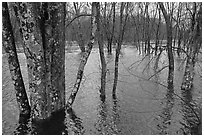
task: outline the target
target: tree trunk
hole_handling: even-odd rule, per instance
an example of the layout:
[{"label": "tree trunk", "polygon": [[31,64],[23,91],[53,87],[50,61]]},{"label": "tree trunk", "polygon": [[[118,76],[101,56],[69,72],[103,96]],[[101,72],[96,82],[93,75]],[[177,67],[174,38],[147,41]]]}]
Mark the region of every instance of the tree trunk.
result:
[{"label": "tree trunk", "polygon": [[180,29],[178,27],[178,45],[177,54],[180,58],[181,47],[181,44],[182,34]]},{"label": "tree trunk", "polygon": [[[29,64],[32,64],[31,60],[28,58],[27,57],[29,57],[29,54],[27,50],[26,51],[26,46],[24,45],[25,43],[23,41],[23,36],[21,32],[20,33],[20,29],[19,31],[20,35],[19,33],[21,39],[22,43],[21,42],[24,52],[24,53],[26,57],[27,69],[28,73],[28,81],[30,81],[30,79],[32,76],[30,75],[32,75],[28,69],[29,68]],[[18,5],[14,2],[12,3],[14,11],[16,18],[17,23],[18,21],[18,28],[20,25],[20,21],[18,17],[17,18],[18,14]]]},{"label": "tree trunk", "polygon": [[88,58],[90,54],[94,43],[96,30],[97,30],[96,18],[97,14],[97,4],[98,3],[94,2],[92,4],[92,8],[91,25],[91,38],[89,42],[86,50],[83,54],[81,60],[78,70],[77,74],[77,78],[74,86],[72,92],[71,90],[71,94],[68,100],[66,105],[68,106],[66,107],[70,107],[73,103],[75,99],[77,93],[79,89],[81,81],[83,76],[84,68],[87,62]]},{"label": "tree trunk", "polygon": [[[78,42],[77,40],[80,50],[81,48],[81,52],[85,52],[85,43],[83,38],[83,34],[81,32],[81,26],[80,19],[77,19],[77,29],[78,27],[77,32]],[[77,10],[77,6],[76,2],[72,3],[74,4],[74,8],[76,13],[76,16],[79,16],[80,14],[80,12],[78,8]]]},{"label": "tree trunk", "polygon": [[[195,61],[196,53],[198,52],[198,48],[200,43],[200,40],[202,40],[201,31],[201,26],[202,14],[201,10],[202,12],[201,6],[198,13],[196,13],[196,3],[194,3],[194,16],[196,16],[192,18],[192,26],[193,24],[191,31],[192,31],[189,40],[190,38],[189,45],[189,55],[187,56],[187,60],[184,74],[183,79],[183,81],[181,85],[181,89],[183,90],[190,91],[193,86],[194,71]],[[194,22],[196,23],[193,23]]]},{"label": "tree trunk", "polygon": [[157,55],[158,48],[159,44],[159,37],[160,31],[161,17],[161,13],[160,9],[158,9],[159,15],[159,21],[157,25],[156,33],[155,46],[155,55]]},{"label": "tree trunk", "polygon": [[165,19],[166,24],[167,36],[167,50],[169,62],[169,70],[168,83],[171,83],[168,85],[173,85],[174,73],[174,58],[172,50],[172,25],[170,19],[170,15],[168,15],[164,7],[163,3],[159,3],[161,10]]},{"label": "tree trunk", "polygon": [[107,39],[108,44],[107,51],[108,49],[108,54],[111,55],[112,53],[112,40],[111,39]]},{"label": "tree trunk", "polygon": [[113,11],[113,21],[111,22],[113,22],[112,26],[112,30],[110,38],[110,40],[108,40],[108,53],[109,55],[112,54],[112,45],[114,36],[115,26],[115,7],[116,3],[114,2],[112,3]]},{"label": "tree trunk", "polygon": [[147,47],[147,54],[150,54],[150,46],[151,48],[150,39],[151,41],[150,32],[150,20],[148,12],[148,7],[149,3],[147,1],[145,4],[145,11],[146,17],[145,17],[146,31],[145,29],[146,35],[146,44],[145,44]]},{"label": "tree trunk", "polygon": [[2,32],[3,46],[8,56],[8,62],[11,75],[12,79],[14,83],[14,88],[19,109],[20,113],[20,114],[24,114],[29,115],[30,113],[30,108],[26,92],[22,76],[18,59],[14,37],[12,27],[10,20],[10,17],[7,3],[3,1],[2,6],[2,16],[3,30]]},{"label": "tree trunk", "polygon": [[65,3],[17,3],[18,7],[18,17],[20,21],[20,29],[22,34],[25,47],[27,53],[26,55],[28,60],[28,73],[31,74],[29,80],[29,90],[31,94],[30,98],[31,106],[32,118],[37,119],[45,119],[51,116],[51,113],[58,110],[63,108],[65,103],[65,76],[64,72],[65,60],[65,30],[64,26],[65,18]]},{"label": "tree trunk", "polygon": [[116,94],[116,90],[118,78],[118,74],[119,60],[119,56],[122,43],[124,34],[125,27],[128,15],[127,13],[128,3],[127,3],[126,7],[127,5],[126,10],[126,14],[124,22],[123,21],[123,13],[125,5],[126,4],[122,2],[121,4],[120,11],[120,19],[119,30],[120,28],[119,33],[118,41],[117,45],[115,59],[115,65],[114,80],[112,94],[112,95],[115,99]]},{"label": "tree trunk", "polygon": [[64,108],[65,104],[65,30],[65,3],[58,3],[54,2],[52,3],[43,3],[42,5],[44,9],[43,12],[43,17],[42,21],[41,30],[43,41],[44,52],[46,69],[45,77],[46,81],[46,94],[48,95],[47,100],[48,111],[53,112],[54,112],[63,108]]},{"label": "tree trunk", "polygon": [[[97,28],[98,40],[99,50],[101,62],[102,69],[101,72],[101,87],[100,91],[101,95],[100,95],[103,100],[105,99],[105,94],[106,78],[106,63],[104,55],[104,49],[102,35],[103,35],[101,30],[100,15],[100,5],[101,4],[97,3],[97,17],[96,15]],[[111,43],[112,45],[112,42]]]}]

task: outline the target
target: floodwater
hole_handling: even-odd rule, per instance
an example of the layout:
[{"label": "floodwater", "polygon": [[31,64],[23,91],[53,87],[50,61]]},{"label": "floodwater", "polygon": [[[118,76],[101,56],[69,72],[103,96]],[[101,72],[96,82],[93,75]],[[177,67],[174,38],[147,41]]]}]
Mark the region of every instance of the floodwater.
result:
[{"label": "floodwater", "polygon": [[[96,134],[108,134],[137,135],[141,134],[145,135],[152,134],[201,134],[202,128],[201,120],[202,96],[202,81],[201,58],[195,66],[195,71],[194,86],[192,91],[185,92],[180,90],[180,86],[182,81],[182,77],[185,69],[184,57],[179,58],[175,56],[175,69],[174,88],[168,91],[167,87],[168,67],[165,66],[168,65],[167,55],[164,51],[161,55],[159,60],[153,55],[148,56],[137,53],[139,52],[133,47],[124,47],[121,52],[119,67],[119,77],[117,89],[116,98],[112,98],[113,75],[114,69],[114,55],[107,55],[106,58],[108,71],[107,69],[106,101],[102,100],[101,101],[99,92],[100,86],[100,71],[101,67],[98,49],[94,48],[86,65],[83,79],[78,93],[72,109],[62,111],[54,113],[50,119],[41,123],[33,122],[28,118],[24,117],[19,117],[15,96],[6,58],[4,55],[2,58],[2,127],[2,134]],[[80,50],[74,50],[70,52],[66,52],[66,98],[68,98],[76,78],[77,69],[80,61]],[[27,75],[26,62],[24,54],[20,52],[19,58],[26,88],[28,89],[28,80]]]}]

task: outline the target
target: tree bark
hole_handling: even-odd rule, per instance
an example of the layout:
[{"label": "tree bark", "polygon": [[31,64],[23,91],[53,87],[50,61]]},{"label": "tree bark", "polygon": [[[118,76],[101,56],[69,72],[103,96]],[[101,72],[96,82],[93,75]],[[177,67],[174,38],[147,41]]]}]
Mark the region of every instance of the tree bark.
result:
[{"label": "tree bark", "polygon": [[170,15],[168,15],[166,9],[164,7],[163,3],[159,2],[160,8],[162,12],[166,23],[167,39],[167,50],[169,62],[169,72],[168,79],[168,83],[171,83],[168,85],[173,85],[174,73],[174,58],[172,50],[172,24],[170,19]]},{"label": "tree bark", "polygon": [[97,4],[98,3],[94,2],[92,4],[92,8],[91,25],[91,37],[89,43],[88,43],[86,51],[83,53],[80,64],[78,70],[77,74],[77,78],[74,86],[72,92],[71,90],[71,94],[66,104],[67,107],[71,107],[71,106],[73,103],[75,99],[77,93],[79,89],[81,81],[83,76],[84,68],[87,62],[88,58],[90,54],[94,43],[96,30],[97,30],[96,18],[97,14]]},{"label": "tree bark", "polygon": [[63,108],[64,108],[65,104],[65,30],[65,3],[58,3],[55,2],[51,3],[44,3],[42,4],[44,11],[43,9],[42,21],[41,30],[43,41],[44,52],[46,69],[45,75],[46,83],[46,94],[48,95],[47,99],[47,105],[49,106],[47,109],[52,112],[54,112]]},{"label": "tree bark", "polygon": [[102,95],[100,95],[103,100],[105,99],[105,95],[106,79],[106,63],[104,55],[104,49],[102,35],[103,35],[101,30],[100,15],[100,5],[101,4],[97,3],[97,17],[96,15],[97,28],[98,40],[99,50],[101,62],[102,69],[101,72],[101,85],[100,94]]},{"label": "tree bark", "polygon": [[8,62],[11,75],[12,79],[14,83],[14,88],[19,109],[20,113],[20,114],[24,114],[29,115],[30,113],[30,108],[24,84],[21,72],[17,54],[16,49],[15,41],[14,37],[9,13],[8,6],[6,2],[3,2],[2,5],[2,16],[3,30],[2,32],[3,46],[8,56]]},{"label": "tree bark", "polygon": [[58,110],[63,108],[65,103],[65,74],[64,70],[65,64],[65,30],[64,26],[65,18],[65,3],[17,3],[18,13],[18,17],[20,21],[20,30],[22,34],[25,47],[26,51],[26,56],[28,60],[28,73],[31,74],[29,78],[29,90],[31,94],[30,98],[31,106],[32,118],[37,120],[40,119],[45,119],[51,116],[51,113]]}]

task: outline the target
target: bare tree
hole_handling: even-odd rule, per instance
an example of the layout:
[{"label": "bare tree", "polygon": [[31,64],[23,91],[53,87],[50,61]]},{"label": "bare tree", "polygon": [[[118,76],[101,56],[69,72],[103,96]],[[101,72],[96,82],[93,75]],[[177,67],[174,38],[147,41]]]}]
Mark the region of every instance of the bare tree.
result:
[{"label": "bare tree", "polygon": [[15,41],[14,37],[9,13],[8,6],[6,2],[3,2],[2,5],[2,16],[3,30],[2,32],[3,46],[8,56],[8,59],[9,67],[12,79],[14,83],[14,87],[17,101],[20,113],[21,114],[30,114],[30,108],[26,92],[22,76],[17,54],[16,49]]},{"label": "bare tree", "polygon": [[81,81],[83,76],[84,68],[87,62],[88,58],[90,54],[94,43],[96,30],[97,30],[97,25],[96,21],[97,11],[97,4],[98,3],[94,2],[92,4],[92,8],[91,25],[91,37],[86,49],[86,50],[83,54],[81,58],[81,61],[78,69],[76,81],[73,88],[71,92],[71,94],[67,102],[66,106],[69,107],[72,105],[75,99],[77,93],[79,89]]},{"label": "bare tree", "polygon": [[102,69],[101,72],[101,87],[100,91],[101,95],[100,95],[102,99],[105,99],[105,95],[106,79],[106,62],[104,54],[104,47],[103,38],[102,34],[103,36],[101,29],[101,24],[100,20],[101,22],[100,18],[101,20],[100,13],[100,3],[97,3],[97,17],[96,15],[97,28],[98,40],[99,50],[101,62]]},{"label": "bare tree", "polygon": [[103,28],[107,42],[107,46],[108,54],[112,54],[112,45],[114,37],[115,28],[116,8],[116,2],[109,3],[105,2],[104,4],[103,13]]},{"label": "bare tree", "polygon": [[173,86],[174,72],[174,58],[172,50],[172,27],[171,16],[172,18],[171,14],[167,14],[167,11],[164,6],[163,3],[159,3],[159,5],[163,14],[166,24],[167,38],[167,49],[169,64],[169,72],[168,79],[168,83],[170,83],[169,85]]},{"label": "bare tree", "polygon": [[[114,80],[112,94],[114,98],[116,95],[116,90],[118,78],[118,74],[119,60],[119,56],[121,48],[121,47],[123,40],[124,33],[127,19],[128,15],[128,3],[123,3],[122,1],[120,8],[120,17],[119,30],[119,34],[117,42],[117,45],[115,57],[115,65]],[[123,14],[125,8],[126,13],[125,15],[125,19],[122,18],[124,18]],[[126,5],[126,9],[125,7]]]}]

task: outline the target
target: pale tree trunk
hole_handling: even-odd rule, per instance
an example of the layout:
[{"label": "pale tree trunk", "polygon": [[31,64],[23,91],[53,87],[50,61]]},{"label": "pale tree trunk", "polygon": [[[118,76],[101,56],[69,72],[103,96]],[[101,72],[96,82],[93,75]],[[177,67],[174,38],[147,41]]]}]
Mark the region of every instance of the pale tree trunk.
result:
[{"label": "pale tree trunk", "polygon": [[116,90],[118,79],[118,74],[119,60],[119,56],[122,43],[125,29],[125,27],[128,15],[127,11],[128,7],[128,3],[126,3],[126,15],[123,23],[123,12],[125,7],[125,3],[122,2],[121,4],[120,11],[120,19],[119,30],[120,28],[119,32],[118,41],[116,51],[115,60],[115,64],[114,79],[113,87],[112,94],[112,95],[115,99],[116,95]]},{"label": "pale tree trunk", "polygon": [[73,103],[75,99],[77,93],[79,89],[81,81],[83,76],[84,70],[85,64],[86,66],[87,61],[92,49],[94,43],[96,30],[97,30],[96,18],[97,14],[97,4],[98,3],[94,2],[92,4],[92,8],[91,25],[91,37],[86,49],[87,50],[83,53],[80,64],[78,69],[76,81],[73,88],[71,92],[71,94],[66,104],[67,107],[71,107],[71,106]]},{"label": "pale tree trunk", "polygon": [[[192,27],[191,31],[192,31],[190,36],[190,40],[187,46],[189,46],[189,53],[187,57],[187,60],[184,74],[183,79],[181,86],[181,89],[183,90],[190,91],[193,86],[194,70],[196,54],[197,52],[198,54],[200,42],[202,39],[201,33],[202,33],[201,29],[202,23],[201,24],[202,16],[202,12],[201,5],[197,14],[196,12],[196,3],[194,3],[194,13],[195,13],[193,18],[192,19]],[[196,23],[193,23],[194,22]]]},{"label": "pale tree trunk", "polygon": [[97,29],[98,40],[99,50],[100,56],[102,69],[101,72],[101,85],[100,94],[102,95],[100,95],[103,100],[105,99],[105,95],[106,79],[106,63],[104,55],[104,48],[102,36],[101,26],[100,19],[100,5],[101,4],[97,3],[97,17],[96,15]]},{"label": "pale tree trunk", "polygon": [[64,26],[65,16],[65,3],[17,3],[18,10],[18,17],[20,21],[20,29],[22,34],[26,52],[26,56],[28,60],[28,73],[30,74],[29,81],[29,86],[32,118],[37,119],[45,119],[51,116],[51,113],[58,110],[63,108],[65,103],[65,78],[64,74],[65,58],[65,54],[64,50],[65,46],[65,30]]},{"label": "pale tree trunk", "polygon": [[8,57],[9,71],[10,69],[11,76],[14,83],[14,88],[16,96],[17,103],[19,108],[20,114],[24,114],[29,115],[30,113],[30,108],[26,92],[22,76],[18,59],[14,37],[9,13],[8,6],[6,2],[3,2],[2,5],[2,22],[3,27],[2,34],[3,46]]},{"label": "pale tree trunk", "polygon": [[[27,66],[27,71],[29,67],[29,64],[31,64],[31,60],[28,59],[30,58],[27,58],[29,55],[29,54],[25,47],[26,47],[24,44],[23,40],[23,36],[21,32],[20,31],[19,29],[19,34],[22,41],[22,44],[21,42],[24,52],[24,53],[26,57]],[[20,25],[20,21],[18,17],[17,18],[18,14],[18,6],[14,1],[12,4],[16,18],[17,24],[18,22],[18,28]],[[30,79],[32,76],[30,75],[32,75],[28,70],[28,81],[30,81]]]},{"label": "pale tree trunk", "polygon": [[169,72],[168,79],[168,83],[171,83],[168,85],[173,85],[174,73],[174,58],[172,50],[172,24],[170,19],[170,15],[168,15],[166,9],[164,7],[163,3],[159,3],[161,11],[162,11],[166,24],[167,36],[167,49],[169,64]]}]

